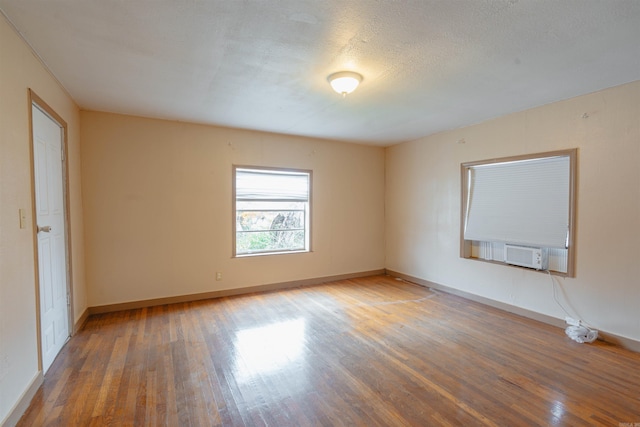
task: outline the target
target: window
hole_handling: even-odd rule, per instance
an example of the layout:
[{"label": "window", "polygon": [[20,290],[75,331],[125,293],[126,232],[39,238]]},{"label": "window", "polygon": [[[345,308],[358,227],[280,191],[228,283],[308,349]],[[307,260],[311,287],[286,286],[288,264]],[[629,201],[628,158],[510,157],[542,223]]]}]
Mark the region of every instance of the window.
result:
[{"label": "window", "polygon": [[235,204],[234,243],[234,256],[240,256],[296,252],[308,252],[310,248],[310,211],[311,171],[234,166],[234,200]]},{"label": "window", "polygon": [[531,248],[539,248],[548,260],[548,269],[573,276],[573,264],[575,176],[576,149],[462,164],[462,178],[461,253],[462,257],[509,262],[506,249],[514,245]]}]

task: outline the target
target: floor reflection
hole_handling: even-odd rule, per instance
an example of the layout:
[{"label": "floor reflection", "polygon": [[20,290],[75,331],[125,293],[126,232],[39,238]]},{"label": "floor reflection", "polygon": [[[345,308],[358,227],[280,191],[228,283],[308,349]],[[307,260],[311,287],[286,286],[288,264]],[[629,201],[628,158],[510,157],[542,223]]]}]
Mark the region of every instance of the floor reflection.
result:
[{"label": "floor reflection", "polygon": [[551,416],[549,421],[550,425],[563,425],[563,420],[565,413],[564,403],[560,401],[556,400],[550,405],[550,410]]},{"label": "floor reflection", "polygon": [[[235,341],[236,353],[236,373],[240,382],[246,382],[256,375],[274,375],[285,371],[289,374],[293,374],[297,376],[305,376],[306,364],[304,359],[305,337],[305,318],[299,318],[292,320],[274,323],[266,326],[242,330],[237,332]],[[302,378],[298,377],[296,382],[300,384],[304,382]]]}]

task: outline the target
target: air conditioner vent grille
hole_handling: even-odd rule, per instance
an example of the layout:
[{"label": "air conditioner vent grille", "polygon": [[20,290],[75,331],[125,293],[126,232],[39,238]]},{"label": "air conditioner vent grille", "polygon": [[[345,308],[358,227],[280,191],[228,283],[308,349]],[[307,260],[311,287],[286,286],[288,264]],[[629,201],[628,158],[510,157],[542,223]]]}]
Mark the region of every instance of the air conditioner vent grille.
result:
[{"label": "air conditioner vent grille", "polygon": [[504,262],[510,264],[541,270],[542,269],[547,269],[548,263],[548,253],[547,249],[513,245],[506,244],[504,252]]}]

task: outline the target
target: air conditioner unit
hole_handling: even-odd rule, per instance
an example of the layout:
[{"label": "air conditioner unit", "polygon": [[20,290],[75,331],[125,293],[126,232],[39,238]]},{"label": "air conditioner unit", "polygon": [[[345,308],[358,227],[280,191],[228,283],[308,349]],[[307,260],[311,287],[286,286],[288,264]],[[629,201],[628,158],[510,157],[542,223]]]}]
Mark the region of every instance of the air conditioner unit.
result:
[{"label": "air conditioner unit", "polygon": [[541,270],[546,270],[548,267],[548,250],[545,248],[539,248],[506,244],[505,243],[504,252],[504,262],[509,264]]}]

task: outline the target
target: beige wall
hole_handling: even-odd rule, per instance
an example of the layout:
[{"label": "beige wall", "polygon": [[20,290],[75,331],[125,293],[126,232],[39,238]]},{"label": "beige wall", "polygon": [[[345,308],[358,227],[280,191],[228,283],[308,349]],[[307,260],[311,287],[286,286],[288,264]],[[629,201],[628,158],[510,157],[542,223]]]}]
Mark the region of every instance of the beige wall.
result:
[{"label": "beige wall", "polygon": [[[4,17],[0,15],[0,365],[0,424],[38,375],[34,251],[32,221],[32,189],[30,163],[29,117],[28,88],[31,88],[67,122],[68,128],[72,247],[73,247],[74,318],[78,319],[87,308],[84,274],[82,208],[80,184],[79,111],[76,105],[39,62],[28,47],[16,34]],[[18,212],[20,208],[26,209],[28,226],[20,230]]]},{"label": "beige wall", "polygon": [[[81,112],[81,125],[87,280],[89,287],[89,305],[94,306],[206,292],[367,271],[384,268],[384,149],[358,145],[94,112]],[[312,253],[244,258],[232,258],[232,164],[313,169]],[[215,281],[216,271],[222,272],[223,281]]]},{"label": "beige wall", "polygon": [[553,300],[549,278],[546,274],[459,258],[460,198],[460,163],[470,161],[578,147],[577,274],[574,279],[561,279],[565,302],[580,317],[600,330],[640,341],[640,264],[637,253],[640,237],[640,81],[500,118],[480,124],[427,137],[388,148],[386,154],[386,268],[459,290],[562,319],[565,315]]}]

